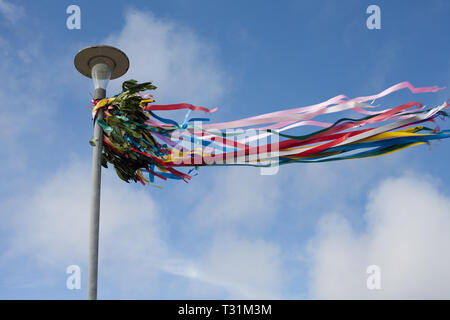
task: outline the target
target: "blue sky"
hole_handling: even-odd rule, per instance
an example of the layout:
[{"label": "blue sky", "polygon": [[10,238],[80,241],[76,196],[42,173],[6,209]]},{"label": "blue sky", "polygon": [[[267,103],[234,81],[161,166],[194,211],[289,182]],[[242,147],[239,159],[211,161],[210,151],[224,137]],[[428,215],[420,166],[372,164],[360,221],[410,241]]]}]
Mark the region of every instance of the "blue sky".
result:
[{"label": "blue sky", "polygon": [[[416,86],[450,86],[449,1],[243,1],[128,1],[123,3],[102,1],[24,1],[0,0],[0,131],[2,135],[0,201],[0,299],[84,299],[86,295],[89,204],[92,123],[89,108],[92,83],[73,68],[73,56],[84,46],[103,43],[117,46],[128,54],[132,66],[125,77],[110,82],[108,93],[117,94],[122,80],[153,81],[159,88],[154,93],[158,103],[186,102],[220,109],[210,117],[217,122],[316,103],[342,93],[350,97],[373,94],[405,79]],[[123,183],[111,170],[103,170],[101,223],[99,298],[120,299],[188,299],[271,298],[291,299],[340,298],[450,298],[450,286],[448,249],[450,245],[450,188],[447,164],[449,153],[447,140],[427,146],[418,146],[385,157],[336,163],[283,166],[275,176],[261,176],[256,168],[202,168],[190,183],[164,182],[162,190]],[[380,101],[388,106],[416,100],[432,107],[449,99],[449,88],[438,93],[414,95],[404,90]],[[75,264],[81,266],[82,290],[66,289],[66,267]],[[382,290],[367,290],[366,266],[376,264],[382,271]],[[81,30],[68,30],[66,8],[73,3],[81,8]],[[368,30],[366,8],[373,3],[381,8],[381,30]],[[441,128],[448,128],[448,121],[440,121]],[[184,113],[170,115],[183,118]]]}]

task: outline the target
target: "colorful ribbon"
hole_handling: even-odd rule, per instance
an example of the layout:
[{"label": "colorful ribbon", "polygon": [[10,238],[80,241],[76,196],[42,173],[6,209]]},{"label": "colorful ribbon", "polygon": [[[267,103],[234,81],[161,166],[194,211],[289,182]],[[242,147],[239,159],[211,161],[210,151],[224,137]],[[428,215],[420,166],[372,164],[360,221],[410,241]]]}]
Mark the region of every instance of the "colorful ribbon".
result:
[{"label": "colorful ribbon", "polygon": [[[408,82],[399,83],[377,94],[350,99],[344,95],[340,95],[315,105],[279,111],[228,122],[203,124],[210,119],[204,118],[189,118],[192,111],[214,112],[218,108],[210,109],[185,103],[166,105],[155,105],[151,95],[139,95],[140,91],[156,89],[151,83],[138,84],[135,80],[124,81],[122,93],[113,97],[96,101],[93,107],[93,117],[103,130],[103,143],[102,163],[106,168],[108,162],[113,165],[119,177],[127,182],[131,180],[145,184],[153,184],[155,177],[165,180],[169,179],[190,180],[192,170],[200,166],[213,165],[246,165],[260,167],[286,164],[296,162],[319,162],[357,159],[384,155],[412,146],[450,137],[450,130],[440,131],[437,126],[433,129],[423,126],[427,122],[434,122],[438,116],[447,117],[448,103],[428,109],[418,102],[408,102],[396,107],[376,110],[374,105],[369,103],[405,88],[409,89],[412,93],[436,92],[443,89],[438,87],[425,87],[415,88]],[[352,118],[342,118],[332,123],[315,120],[321,115],[341,112],[351,110],[360,116]],[[188,109],[183,124],[161,116],[154,112]],[[289,135],[283,132],[302,126],[311,126],[320,128],[306,135]],[[180,171],[175,167],[194,167],[187,174]],[[96,117],[97,112],[104,112],[104,120]],[[145,171],[148,175],[148,179],[143,176]]]}]

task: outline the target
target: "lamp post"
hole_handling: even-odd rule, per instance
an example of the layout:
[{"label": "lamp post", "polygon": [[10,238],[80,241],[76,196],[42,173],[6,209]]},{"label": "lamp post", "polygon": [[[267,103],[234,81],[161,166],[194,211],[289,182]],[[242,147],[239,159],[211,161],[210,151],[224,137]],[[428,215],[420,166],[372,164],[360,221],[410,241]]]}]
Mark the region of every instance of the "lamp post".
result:
[{"label": "lamp post", "polygon": [[[106,88],[110,79],[115,79],[120,77],[127,72],[129,65],[128,57],[119,49],[109,46],[100,45],[88,47],[83,49],[76,54],[74,61],[75,66],[78,71],[85,76],[93,79],[95,91],[94,92],[94,100],[96,101],[106,97]],[[93,143],[94,141],[92,172],[92,186],[90,214],[90,229],[89,248],[88,271],[88,279],[87,296],[88,300],[97,300],[98,262],[99,230],[100,206],[101,170],[102,134],[102,128],[95,121]],[[103,119],[103,112],[100,108],[97,113],[97,119]]]}]

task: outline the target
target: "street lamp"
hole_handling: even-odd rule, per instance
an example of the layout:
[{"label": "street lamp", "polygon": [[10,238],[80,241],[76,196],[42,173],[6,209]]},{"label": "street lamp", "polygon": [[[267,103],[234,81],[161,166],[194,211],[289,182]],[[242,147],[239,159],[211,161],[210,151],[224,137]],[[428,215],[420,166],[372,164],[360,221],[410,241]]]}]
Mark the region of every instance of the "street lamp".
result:
[{"label": "street lamp", "polygon": [[[115,79],[120,77],[126,73],[129,67],[129,61],[127,56],[120,50],[110,46],[101,45],[95,46],[87,47],[78,52],[75,57],[74,62],[76,68],[79,72],[87,77],[92,78],[94,82],[94,100],[97,101],[106,97],[106,88],[110,79]],[[90,228],[88,274],[87,298],[90,300],[97,300],[98,262],[99,230],[100,206],[101,170],[102,134],[102,128],[95,121],[94,128],[94,135],[93,140],[94,144],[93,155],[92,182]],[[103,119],[103,112],[100,108],[97,113],[97,119]]]}]

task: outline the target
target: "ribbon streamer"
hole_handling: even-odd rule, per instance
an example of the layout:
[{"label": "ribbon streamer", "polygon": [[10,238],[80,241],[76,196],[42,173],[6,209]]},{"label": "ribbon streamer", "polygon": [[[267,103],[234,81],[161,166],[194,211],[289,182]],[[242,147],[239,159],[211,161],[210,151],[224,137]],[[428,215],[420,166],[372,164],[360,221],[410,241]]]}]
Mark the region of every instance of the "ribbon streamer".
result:
[{"label": "ribbon streamer", "polygon": [[[102,166],[112,164],[120,178],[126,182],[133,181],[143,184],[154,184],[155,177],[163,180],[172,179],[187,181],[191,178],[191,172],[201,166],[230,165],[265,167],[300,162],[321,162],[368,158],[387,154],[420,144],[428,144],[433,140],[450,138],[450,130],[441,131],[437,125],[434,129],[422,125],[427,122],[435,123],[437,117],[447,118],[447,102],[433,108],[425,108],[420,102],[409,102],[401,105],[380,110],[367,102],[382,98],[399,90],[406,89],[413,93],[436,92],[445,88],[435,87],[414,87],[408,82],[401,82],[377,94],[349,99],[343,94],[314,105],[278,111],[234,121],[203,124],[208,118],[189,118],[191,113],[197,111],[208,113],[216,112],[217,108],[210,109],[185,103],[162,105],[153,104],[153,96],[149,94],[142,95],[138,92],[157,89],[149,82],[139,84],[134,79],[123,83],[123,91],[116,96],[96,101],[92,107],[93,119],[103,128]],[[320,115],[339,113],[347,110],[355,111],[358,117],[337,119],[333,124],[317,120]],[[155,112],[188,109],[182,124],[161,116]],[[285,132],[302,126],[318,127],[316,131],[303,135],[292,135]],[[191,167],[188,173],[179,172],[178,167]],[[104,112],[103,120],[96,117],[98,112]]]}]

